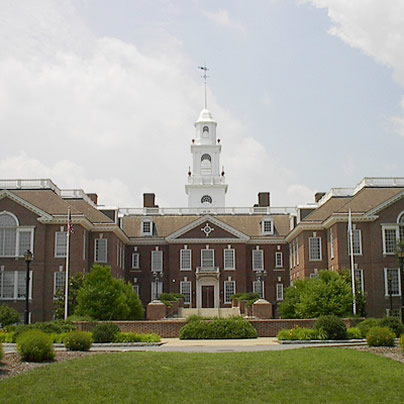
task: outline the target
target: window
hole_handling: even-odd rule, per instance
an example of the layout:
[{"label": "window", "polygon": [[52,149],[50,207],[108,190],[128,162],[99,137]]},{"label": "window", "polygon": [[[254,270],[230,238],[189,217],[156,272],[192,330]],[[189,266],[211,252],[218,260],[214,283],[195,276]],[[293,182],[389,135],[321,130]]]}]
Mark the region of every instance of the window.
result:
[{"label": "window", "polygon": [[[5,300],[20,300],[25,299],[26,295],[26,271],[0,271],[0,299]],[[30,279],[29,286],[29,299],[32,299],[32,285],[33,281],[32,276],[32,270],[29,274]]]},{"label": "window", "polygon": [[204,268],[214,268],[214,250],[212,249],[202,249],[201,252],[201,267]]},{"label": "window", "polygon": [[212,204],[212,198],[208,195],[204,195],[201,199],[201,204],[205,206],[207,206],[211,204]]},{"label": "window", "polygon": [[402,213],[399,218],[398,223],[399,221],[399,234],[400,242],[404,243],[404,213]]},{"label": "window", "polygon": [[151,255],[152,261],[152,263],[151,268],[152,272],[159,272],[163,271],[163,252],[160,250],[154,250]]},{"label": "window", "polygon": [[65,288],[65,272],[61,271],[57,272],[54,272],[54,282],[53,293],[55,297],[57,291],[60,290],[64,290]]},{"label": "window", "polygon": [[[329,231],[329,235],[330,251],[330,257],[333,258],[334,258],[334,242],[333,229],[330,229]],[[354,250],[355,252],[355,249]]]},{"label": "window", "polygon": [[263,250],[258,250],[258,249],[252,251],[252,264],[253,270],[263,270],[264,268],[264,261]]},{"label": "window", "polygon": [[309,260],[312,261],[319,261],[322,259],[321,256],[321,238],[319,237],[310,237],[309,240]]},{"label": "window", "polygon": [[132,286],[132,288],[134,293],[136,293],[139,297],[139,285],[135,284]]},{"label": "window", "polygon": [[229,249],[224,249],[224,270],[234,270],[235,268],[235,250],[231,248],[227,248]]},{"label": "window", "polygon": [[61,231],[55,233],[55,257],[66,257],[67,249],[67,232]]},{"label": "window", "polygon": [[[352,238],[353,254],[356,255],[362,255],[362,251],[361,234],[361,230],[354,229],[353,231],[352,229]],[[348,255],[352,254],[351,253],[351,249],[350,236],[348,232]]]},{"label": "window", "polygon": [[141,230],[142,235],[152,236],[153,234],[153,223],[150,219],[146,219],[142,221],[142,225]]},{"label": "window", "polygon": [[276,300],[283,300],[283,284],[276,284]]},{"label": "window", "polygon": [[275,255],[275,267],[280,268],[284,267],[283,266],[283,253],[281,252],[276,252]]},{"label": "window", "polygon": [[299,246],[297,238],[295,242],[296,244],[296,264],[299,265]]},{"label": "window", "polygon": [[132,253],[132,269],[139,269],[140,265],[139,267],[139,253]]},{"label": "window", "polygon": [[203,133],[206,134],[204,133],[208,134],[209,132],[209,127],[208,126],[204,126],[203,129]]},{"label": "window", "polygon": [[207,161],[211,162],[211,156],[209,154],[205,153],[201,156],[201,162],[205,161],[203,160],[209,160]]},{"label": "window", "polygon": [[0,214],[0,257],[12,257],[23,256],[27,249],[33,251],[33,227],[26,227],[20,226],[16,217],[9,213],[4,212]]},{"label": "window", "polygon": [[356,290],[358,290],[364,293],[364,284],[363,273],[363,269],[355,269],[355,284]]},{"label": "window", "polygon": [[99,238],[100,239],[95,239],[95,256],[94,260],[95,262],[106,263],[107,261],[107,239]]},{"label": "window", "polygon": [[180,252],[180,270],[191,270],[192,268],[192,263],[191,250],[187,249],[181,249]]},{"label": "window", "polygon": [[151,292],[152,300],[157,300],[163,291],[163,283],[160,281],[156,281],[158,282],[152,282],[151,285]]},{"label": "window", "polygon": [[254,281],[253,284],[253,293],[257,293],[260,297],[260,298],[264,298],[264,281]]},{"label": "window", "polygon": [[192,283],[189,281],[181,281],[180,284],[180,295],[181,293],[184,297],[184,304],[188,304],[191,305],[192,289]]},{"label": "window", "polygon": [[262,230],[262,234],[273,234],[273,223],[272,219],[265,219],[261,222]]},{"label": "window", "polygon": [[384,268],[385,290],[385,295],[388,296],[390,295],[390,291],[392,296],[401,296],[401,286],[400,273],[400,269],[396,268]]},{"label": "window", "polygon": [[83,260],[86,260],[86,240],[87,234],[86,236],[86,231],[84,231],[83,234]]},{"label": "window", "polygon": [[235,281],[225,281],[224,284],[224,304],[230,304],[231,302],[231,298],[236,292],[235,285]]},{"label": "window", "polygon": [[396,226],[392,227],[383,227],[383,254],[395,254],[396,244],[399,237],[398,230]]}]

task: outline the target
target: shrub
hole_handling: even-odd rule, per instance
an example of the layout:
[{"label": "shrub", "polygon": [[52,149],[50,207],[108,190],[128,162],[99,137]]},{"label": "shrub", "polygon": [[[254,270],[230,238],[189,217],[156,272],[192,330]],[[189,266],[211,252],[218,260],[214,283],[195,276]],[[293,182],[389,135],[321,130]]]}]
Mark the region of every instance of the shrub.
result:
[{"label": "shrub", "polygon": [[260,295],[256,293],[250,292],[246,293],[239,293],[232,296],[231,295],[231,300],[235,299],[239,301],[242,300],[246,300],[247,302],[247,306],[250,306],[256,301],[260,298]]},{"label": "shrub", "polygon": [[92,332],[94,342],[99,343],[107,343],[112,342],[114,341],[115,337],[120,331],[120,330],[119,326],[113,323],[109,323],[107,322],[105,323],[100,323],[95,326]]},{"label": "shrub", "polygon": [[[28,325],[22,324],[15,327],[15,338],[17,339],[19,335],[20,335],[28,330],[37,329],[46,333],[47,334],[60,334],[69,332],[74,330],[77,328],[70,322],[66,322],[62,320],[55,320],[57,321],[43,322],[39,322]],[[11,328],[7,327],[8,331]]]},{"label": "shrub", "polygon": [[362,337],[361,331],[360,329],[356,327],[352,327],[347,329],[347,335],[348,339],[361,339]]},{"label": "shrub", "polygon": [[336,340],[345,339],[347,338],[347,329],[345,324],[342,319],[334,315],[327,315],[325,316],[320,316],[314,324],[314,328],[318,330],[320,329],[324,331],[328,339]]},{"label": "shrub", "polygon": [[8,332],[0,331],[0,342],[3,343],[14,343],[15,341],[15,333],[13,332]]},{"label": "shrub", "polygon": [[36,362],[41,362],[50,360],[54,360],[55,354],[50,336],[43,332],[39,330],[29,330],[20,335],[17,340],[17,351],[23,360],[27,361]]},{"label": "shrub", "polygon": [[65,335],[64,341],[64,345],[67,350],[74,351],[88,351],[91,347],[93,341],[91,332],[84,332],[76,330],[69,333]]},{"label": "shrub", "polygon": [[119,332],[115,337],[114,342],[121,343],[143,342],[147,343],[158,342],[161,340],[159,335],[153,333],[149,334],[143,334],[128,332]]},{"label": "shrub", "polygon": [[382,327],[387,327],[391,329],[395,334],[396,337],[400,337],[400,335],[404,333],[404,326],[400,318],[396,317],[386,317],[380,320],[378,325]]},{"label": "shrub", "polygon": [[369,318],[361,322],[356,327],[360,329],[362,338],[366,338],[368,332],[370,328],[374,327],[379,325],[379,320],[374,318]]},{"label": "shrub", "polygon": [[1,304],[0,307],[0,322],[2,327],[19,322],[19,312],[5,304]]},{"label": "shrub", "polygon": [[232,339],[255,338],[257,337],[257,333],[250,323],[241,317],[232,317],[228,318],[216,318],[213,320],[199,320],[191,321],[181,328],[179,336],[180,339]]},{"label": "shrub", "polygon": [[394,346],[395,336],[394,332],[390,329],[386,327],[381,327],[377,326],[369,329],[366,339],[369,346]]},{"label": "shrub", "polygon": [[278,332],[277,336],[278,340],[322,340],[327,338],[325,332],[321,329],[314,329],[306,328],[297,327],[287,330],[282,330]]},{"label": "shrub", "polygon": [[51,333],[53,334],[49,334],[53,343],[60,344],[62,344],[64,341],[64,339],[67,334],[68,333]]},{"label": "shrub", "polygon": [[404,353],[404,334],[402,334],[400,338],[400,345]]}]

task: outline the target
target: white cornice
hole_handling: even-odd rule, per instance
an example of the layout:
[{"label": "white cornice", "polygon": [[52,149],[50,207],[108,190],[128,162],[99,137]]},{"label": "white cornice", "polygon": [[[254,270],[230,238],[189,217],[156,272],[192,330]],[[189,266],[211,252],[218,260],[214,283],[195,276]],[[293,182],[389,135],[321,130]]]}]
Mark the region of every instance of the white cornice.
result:
[{"label": "white cornice", "polygon": [[324,228],[321,223],[306,223],[300,222],[285,238],[286,242],[290,242],[302,232],[308,230],[314,231],[317,230],[324,230]]},{"label": "white cornice", "polygon": [[[329,228],[336,223],[340,223],[343,222],[347,223],[348,221],[348,213],[343,213],[345,214],[336,214],[332,215],[323,222],[322,225],[327,229]],[[358,216],[352,215],[352,221],[353,223],[364,222],[370,222],[374,221],[378,219],[378,216],[375,215],[369,216],[362,215]]]}]

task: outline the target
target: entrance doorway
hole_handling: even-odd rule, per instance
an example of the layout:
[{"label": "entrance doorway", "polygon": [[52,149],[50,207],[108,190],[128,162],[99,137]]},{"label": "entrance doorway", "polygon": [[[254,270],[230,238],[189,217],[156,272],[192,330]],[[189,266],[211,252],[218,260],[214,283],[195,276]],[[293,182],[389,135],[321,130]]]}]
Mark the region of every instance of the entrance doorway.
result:
[{"label": "entrance doorway", "polygon": [[214,308],[214,286],[202,286],[202,308]]}]

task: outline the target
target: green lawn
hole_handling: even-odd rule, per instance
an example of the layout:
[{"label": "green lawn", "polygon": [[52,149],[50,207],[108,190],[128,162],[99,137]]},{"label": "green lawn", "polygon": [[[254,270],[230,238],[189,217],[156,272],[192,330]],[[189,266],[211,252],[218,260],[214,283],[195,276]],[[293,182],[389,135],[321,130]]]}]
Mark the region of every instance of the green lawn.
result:
[{"label": "green lawn", "polygon": [[16,377],[0,382],[0,403],[56,403],[103,402],[126,403],[217,403],[299,403],[334,402],[395,403],[404,402],[404,368],[403,364],[367,353],[338,348],[315,348],[271,352],[204,354],[145,352],[102,354],[50,365]]}]

